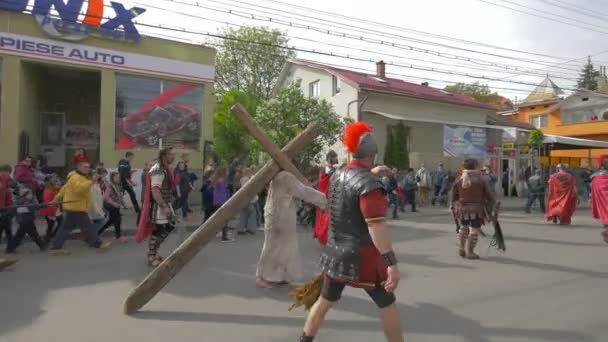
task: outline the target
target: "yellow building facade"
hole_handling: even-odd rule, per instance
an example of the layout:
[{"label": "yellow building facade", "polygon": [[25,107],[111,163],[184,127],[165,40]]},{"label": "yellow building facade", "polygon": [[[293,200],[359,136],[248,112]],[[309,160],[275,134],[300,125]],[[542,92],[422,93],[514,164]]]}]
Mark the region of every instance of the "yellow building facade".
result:
[{"label": "yellow building facade", "polygon": [[[514,121],[529,123],[547,135],[551,135],[600,141],[608,142],[608,96],[596,92],[582,91],[563,98],[563,92],[547,77],[514,112],[504,113]],[[595,167],[597,157],[601,154],[607,154],[608,150],[602,149],[581,149],[579,150],[551,150],[551,159],[544,159],[549,164],[566,163],[588,167]]]},{"label": "yellow building facade", "polygon": [[25,155],[43,156],[51,167],[62,169],[71,168],[71,157],[75,149],[84,148],[92,162],[102,162],[108,167],[114,167],[127,151],[135,151],[134,166],[142,167],[146,161],[154,159],[160,146],[173,146],[178,152],[191,154],[193,169],[202,168],[202,147],[213,137],[214,77],[215,50],[211,48],[145,36],[133,40],[117,39],[122,31],[99,31],[87,27],[86,36],[74,38],[72,28],[60,27],[61,19],[44,19],[50,22],[45,26],[30,13],[0,9],[0,164],[14,164]]}]

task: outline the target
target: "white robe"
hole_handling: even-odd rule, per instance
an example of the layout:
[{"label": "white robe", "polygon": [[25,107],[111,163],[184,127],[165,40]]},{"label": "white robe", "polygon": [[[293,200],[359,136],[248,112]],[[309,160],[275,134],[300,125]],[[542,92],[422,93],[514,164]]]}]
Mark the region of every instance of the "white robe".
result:
[{"label": "white robe", "polygon": [[270,184],[268,195],[265,207],[265,239],[255,276],[270,282],[293,282],[299,280],[302,275],[302,270],[297,238],[296,224],[296,199],[302,200],[324,209],[327,205],[327,200],[324,194],[303,184],[289,172],[283,171],[276,175]]}]

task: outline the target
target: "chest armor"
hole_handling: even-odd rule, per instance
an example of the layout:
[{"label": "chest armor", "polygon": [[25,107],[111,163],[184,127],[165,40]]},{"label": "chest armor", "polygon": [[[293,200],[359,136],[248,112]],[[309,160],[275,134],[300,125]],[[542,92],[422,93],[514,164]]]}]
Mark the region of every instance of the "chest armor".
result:
[{"label": "chest armor", "polygon": [[329,196],[329,235],[328,242],[322,254],[320,264],[322,272],[332,278],[347,281],[358,281],[360,260],[359,253],[360,247],[372,245],[372,241],[367,224],[360,209],[360,197],[366,193],[383,188],[382,183],[372,175],[369,170],[357,168],[350,169],[345,168],[335,171],[331,178]]},{"label": "chest armor", "polygon": [[[158,175],[162,175],[163,179],[162,184],[160,189],[163,200],[165,203],[169,204],[173,203],[174,199],[173,191],[171,188],[169,180],[170,174],[167,170],[163,169],[157,164],[149,172],[150,176]],[[154,201],[153,197],[151,201]]]}]

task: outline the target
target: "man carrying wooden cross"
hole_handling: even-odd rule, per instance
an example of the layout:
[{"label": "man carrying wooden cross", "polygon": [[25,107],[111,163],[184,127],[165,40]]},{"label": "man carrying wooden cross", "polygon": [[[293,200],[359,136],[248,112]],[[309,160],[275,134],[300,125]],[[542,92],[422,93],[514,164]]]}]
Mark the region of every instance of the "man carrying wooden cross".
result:
[{"label": "man carrying wooden cross", "polygon": [[299,342],[312,342],[332,305],[339,300],[346,285],[363,288],[381,310],[384,332],[389,342],[404,342],[399,312],[394,293],[399,284],[400,274],[385,221],[387,206],[383,184],[370,173],[378,150],[376,141],[369,126],[360,122],[346,126],[343,143],[355,159],[344,168],[337,171],[331,176],[329,202],[330,219],[329,228],[329,240],[321,258],[321,267],[323,275],[323,283],[320,297],[312,307]]}]

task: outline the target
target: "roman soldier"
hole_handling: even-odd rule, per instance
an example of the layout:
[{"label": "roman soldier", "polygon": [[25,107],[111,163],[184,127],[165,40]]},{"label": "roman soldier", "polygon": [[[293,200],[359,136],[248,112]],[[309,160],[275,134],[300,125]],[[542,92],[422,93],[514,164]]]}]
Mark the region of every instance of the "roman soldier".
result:
[{"label": "roman soldier", "polygon": [[382,182],[371,172],[378,147],[371,129],[367,124],[360,122],[347,126],[344,133],[344,144],[354,160],[345,167],[335,171],[331,177],[329,196],[329,238],[321,257],[322,282],[320,296],[311,308],[300,342],[312,342],[325,316],[334,303],[339,300],[343,291],[346,286],[363,288],[381,310],[386,336],[389,341],[403,341],[403,333],[400,321],[400,313],[395,303],[396,299],[393,292],[398,287],[400,275],[385,219],[387,207],[386,195]]},{"label": "roman soldier", "polygon": [[474,260],[481,258],[474,251],[481,233],[481,228],[488,220],[488,208],[494,207],[495,195],[489,188],[486,176],[482,172],[478,170],[479,164],[477,160],[473,159],[467,159],[464,163],[464,168],[461,174],[456,180],[453,186],[452,199],[452,210],[455,218],[462,227],[458,232],[459,250],[459,254],[461,257]]},{"label": "roman soldier", "polygon": [[[328,198],[329,195],[330,179],[336,169],[336,165],[338,164],[338,157],[336,151],[330,150],[326,156],[325,168],[320,171],[318,181],[318,191],[322,192]],[[317,208],[316,211],[314,233],[314,238],[318,240],[321,245],[326,245],[328,236],[329,212]]]},{"label": "roman soldier", "polygon": [[149,171],[146,176],[145,188],[142,213],[138,228],[136,239],[137,243],[149,238],[149,248],[147,260],[149,266],[156,267],[162,263],[163,258],[159,256],[157,251],[162,243],[175,228],[175,215],[172,205],[174,199],[175,181],[170,167],[174,160],[174,154],[171,148],[164,148],[159,152],[158,161]]},{"label": "roman soldier", "polygon": [[600,168],[591,177],[592,208],[592,216],[602,224],[604,229],[602,233],[604,241],[608,243],[608,155],[601,155],[598,160]]},{"label": "roman soldier", "polygon": [[559,164],[557,167],[558,172],[552,175],[549,179],[548,204],[546,215],[547,220],[562,225],[571,225],[571,219],[576,209],[577,203],[576,180],[567,170],[568,166],[565,164]]}]

